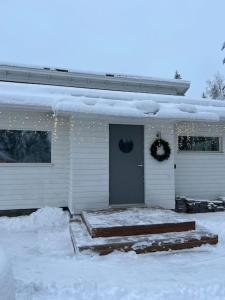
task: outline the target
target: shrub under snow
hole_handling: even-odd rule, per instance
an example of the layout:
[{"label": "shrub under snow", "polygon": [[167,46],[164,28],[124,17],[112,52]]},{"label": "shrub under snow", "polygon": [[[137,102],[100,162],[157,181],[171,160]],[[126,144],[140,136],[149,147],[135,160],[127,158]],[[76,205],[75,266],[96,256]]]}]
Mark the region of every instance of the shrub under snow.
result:
[{"label": "shrub under snow", "polygon": [[2,248],[0,246],[0,300],[14,300],[15,298],[14,284],[14,280],[12,275],[11,266]]},{"label": "shrub under snow", "polygon": [[68,224],[68,216],[66,212],[59,208],[47,207],[39,209],[37,211],[28,216],[18,217],[14,218],[10,218],[4,217],[0,218],[0,228],[3,229],[11,231],[11,230],[15,231],[26,230],[36,230],[44,228],[58,227],[62,227]]}]

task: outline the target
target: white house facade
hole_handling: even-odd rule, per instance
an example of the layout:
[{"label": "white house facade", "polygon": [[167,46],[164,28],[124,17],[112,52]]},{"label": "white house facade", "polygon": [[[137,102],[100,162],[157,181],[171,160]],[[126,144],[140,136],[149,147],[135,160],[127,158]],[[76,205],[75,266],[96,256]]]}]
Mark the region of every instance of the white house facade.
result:
[{"label": "white house facade", "polygon": [[[141,78],[145,93],[131,89],[139,89],[140,85],[135,78],[119,78],[115,83],[110,76],[106,88],[101,76],[97,79],[89,76],[89,80],[98,80],[92,83],[96,89],[87,89],[86,81],[78,83],[83,74],[76,75],[79,80],[70,87],[55,87],[66,78],[61,72],[57,83],[47,82],[47,86],[43,85],[42,71],[34,70],[33,75],[26,77],[27,68],[7,70],[5,66],[0,71],[0,144],[0,210],[33,209],[47,206],[68,207],[73,214],[84,209],[97,209],[118,206],[140,205],[155,206],[174,209],[176,194],[203,199],[213,199],[220,196],[225,196],[225,178],[224,174],[225,160],[224,148],[225,138],[225,106],[222,102],[199,99],[190,99],[183,95],[189,86],[187,82],[171,81]],[[151,145],[159,139],[166,141],[170,149],[169,157],[160,162],[151,155]],[[22,83],[33,77],[32,82]],[[112,92],[113,83],[118,85]]]}]

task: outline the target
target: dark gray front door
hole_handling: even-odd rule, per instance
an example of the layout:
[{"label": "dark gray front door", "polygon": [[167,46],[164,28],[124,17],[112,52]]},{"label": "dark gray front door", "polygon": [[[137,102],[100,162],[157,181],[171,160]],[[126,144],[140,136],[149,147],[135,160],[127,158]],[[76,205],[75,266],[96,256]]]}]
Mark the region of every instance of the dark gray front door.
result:
[{"label": "dark gray front door", "polygon": [[110,135],[109,142],[109,181],[110,203],[111,205],[132,204],[144,203],[144,127],[139,125],[110,125],[109,130]]}]

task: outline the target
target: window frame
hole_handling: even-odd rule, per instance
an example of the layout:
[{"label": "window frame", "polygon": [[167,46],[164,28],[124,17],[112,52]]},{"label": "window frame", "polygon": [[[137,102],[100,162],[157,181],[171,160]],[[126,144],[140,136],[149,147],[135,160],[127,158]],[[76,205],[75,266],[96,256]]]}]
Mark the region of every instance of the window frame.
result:
[{"label": "window frame", "polygon": [[219,142],[219,149],[218,151],[214,151],[206,150],[208,151],[200,150],[183,150],[179,149],[179,137],[184,136],[186,135],[177,135],[177,140],[176,138],[177,146],[177,151],[178,153],[195,154],[222,154],[224,153],[223,146],[223,138],[224,137],[220,136],[204,135],[198,134],[200,135],[187,135],[185,136],[192,137],[199,137],[214,138],[218,138]]},{"label": "window frame", "polygon": [[52,140],[53,135],[52,130],[48,129],[42,129],[24,128],[0,128],[0,131],[27,131],[42,132],[46,132],[50,134],[50,158],[51,158],[50,162],[4,162],[0,163],[0,167],[31,167],[35,166],[42,167],[50,167],[54,165],[53,160],[53,138]]}]

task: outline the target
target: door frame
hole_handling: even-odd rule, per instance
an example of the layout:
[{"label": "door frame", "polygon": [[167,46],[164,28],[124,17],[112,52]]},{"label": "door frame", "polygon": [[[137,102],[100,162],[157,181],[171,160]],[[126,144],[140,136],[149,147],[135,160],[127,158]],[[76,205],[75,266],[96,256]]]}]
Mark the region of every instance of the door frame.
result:
[{"label": "door frame", "polygon": [[[109,191],[108,198],[108,206],[114,208],[119,207],[117,208],[138,207],[145,207],[146,205],[145,200],[146,200],[145,181],[145,126],[144,124],[132,123],[125,123],[116,122],[112,123],[109,123],[108,126],[108,173],[109,171],[108,182]],[[142,203],[132,204],[110,204],[110,177],[111,179],[110,172],[110,127],[111,125],[115,125],[134,126],[142,126],[143,128],[143,165],[143,201]]]}]

